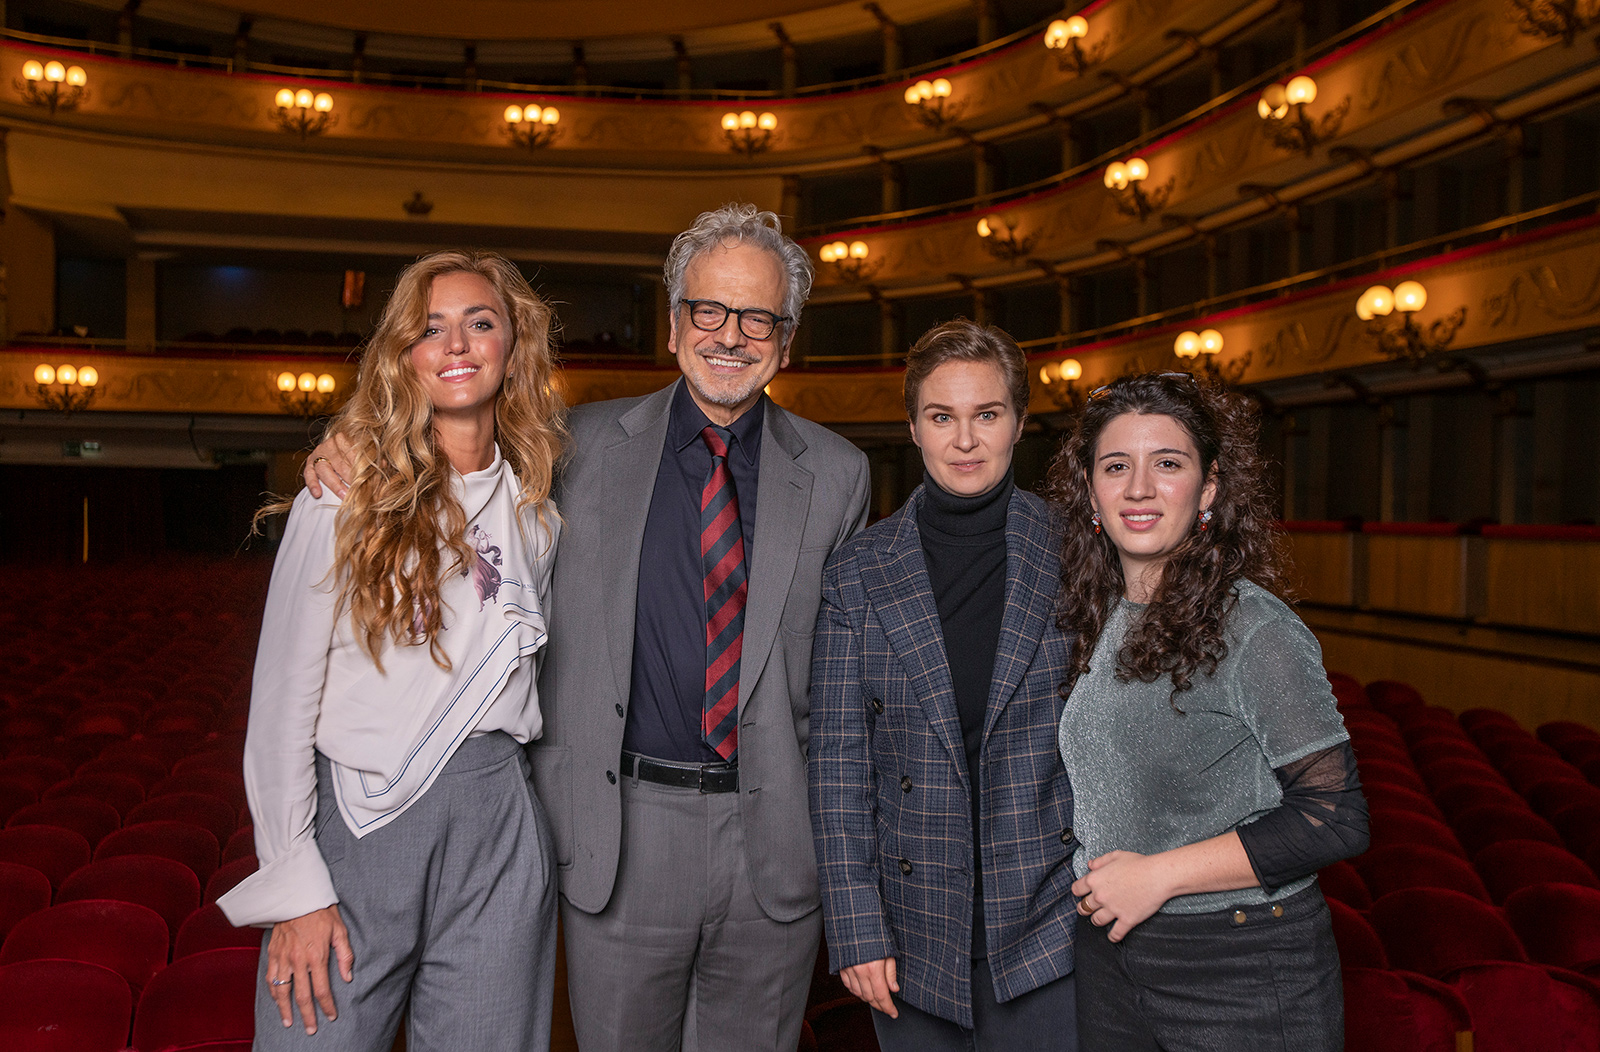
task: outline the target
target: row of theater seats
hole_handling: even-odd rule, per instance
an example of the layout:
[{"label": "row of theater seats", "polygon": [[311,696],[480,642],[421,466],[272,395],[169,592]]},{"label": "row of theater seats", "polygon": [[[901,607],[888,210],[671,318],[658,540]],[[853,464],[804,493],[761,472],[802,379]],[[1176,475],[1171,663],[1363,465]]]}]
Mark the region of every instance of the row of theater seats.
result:
[{"label": "row of theater seats", "polygon": [[1426,703],[1412,687],[1392,682],[1361,683],[1333,673],[1330,678],[1349,729],[1371,815],[1372,846],[1362,857],[1324,869],[1319,878],[1331,910],[1344,969],[1348,1049],[1369,1052],[1453,1052],[1466,1032],[1477,1052],[1591,1052],[1600,1047],[1600,800],[1600,733],[1576,723],[1548,723],[1532,735],[1504,711],[1476,708],[1459,714]]},{"label": "row of theater seats", "polygon": [[146,566],[7,569],[11,601],[0,619],[16,657],[0,687],[0,977],[0,1049],[28,1052],[204,1049],[223,1052],[250,1048],[261,930],[232,928],[214,900],[257,867],[240,771],[249,682],[268,565],[257,561],[174,560]]}]

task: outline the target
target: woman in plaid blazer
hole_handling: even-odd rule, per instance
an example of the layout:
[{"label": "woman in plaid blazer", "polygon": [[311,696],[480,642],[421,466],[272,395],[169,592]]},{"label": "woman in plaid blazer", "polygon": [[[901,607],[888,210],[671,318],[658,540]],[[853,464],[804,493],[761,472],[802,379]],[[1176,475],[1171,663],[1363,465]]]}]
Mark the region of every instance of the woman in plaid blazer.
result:
[{"label": "woman in plaid blazer", "polygon": [[1010,463],[1029,399],[1026,359],[1006,333],[958,319],[927,333],[908,354],[905,393],[912,434],[923,455],[927,478],[901,509],[837,549],[826,567],[813,657],[808,782],[830,966],[873,1010],[882,1049],[1075,1048],[1073,970],[1072,795],[1055,743],[1071,655],[1069,639],[1054,624],[1061,538],[1042,499],[1014,488]]}]

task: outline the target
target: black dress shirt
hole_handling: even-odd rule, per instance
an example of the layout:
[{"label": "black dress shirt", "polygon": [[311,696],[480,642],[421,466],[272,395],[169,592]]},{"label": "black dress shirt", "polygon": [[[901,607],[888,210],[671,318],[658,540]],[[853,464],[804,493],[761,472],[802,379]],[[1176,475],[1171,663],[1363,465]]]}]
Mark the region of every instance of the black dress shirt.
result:
[{"label": "black dress shirt", "polygon": [[974,912],[970,955],[975,959],[987,957],[983,906],[980,834],[980,785],[982,737],[1004,610],[1006,563],[1006,520],[1014,482],[1010,471],[990,490],[968,498],[947,493],[929,476],[925,477],[924,496],[918,510],[918,525],[930,582],[942,627],[972,791],[970,802],[974,840]]},{"label": "black dress shirt", "polygon": [[[667,434],[644,532],[638,583],[629,706],[623,741],[624,750],[666,760],[702,763],[721,762],[722,758],[704,742],[700,730],[706,667],[704,576],[700,553],[701,495],[711,467],[711,455],[700,434],[711,423],[682,382],[671,403]],[[752,557],[761,442],[766,396],[731,424],[728,462],[739,506],[747,570]]]}]

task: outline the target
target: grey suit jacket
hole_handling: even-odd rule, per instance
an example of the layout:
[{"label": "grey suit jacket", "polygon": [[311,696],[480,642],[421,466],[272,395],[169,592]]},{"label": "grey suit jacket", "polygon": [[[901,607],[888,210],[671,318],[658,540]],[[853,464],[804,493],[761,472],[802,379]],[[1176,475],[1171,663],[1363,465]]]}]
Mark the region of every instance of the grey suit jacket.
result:
[{"label": "grey suit jacket", "polygon": [[[552,821],[562,893],[573,906],[597,913],[609,902],[616,876],[622,831],[618,766],[630,692],[638,575],[648,512],[665,440],[674,385],[648,396],[581,405],[570,416],[571,448],[557,481],[556,502],[564,521],[547,616],[550,638],[539,683],[544,735],[529,747],[538,794]],[[809,677],[823,566],[834,549],[864,526],[870,486],[866,457],[833,432],[769,404],[765,415],[739,692],[739,797],[748,863],[756,898],[773,920],[790,921],[818,908],[819,895],[808,810],[805,768],[809,729]]]}]

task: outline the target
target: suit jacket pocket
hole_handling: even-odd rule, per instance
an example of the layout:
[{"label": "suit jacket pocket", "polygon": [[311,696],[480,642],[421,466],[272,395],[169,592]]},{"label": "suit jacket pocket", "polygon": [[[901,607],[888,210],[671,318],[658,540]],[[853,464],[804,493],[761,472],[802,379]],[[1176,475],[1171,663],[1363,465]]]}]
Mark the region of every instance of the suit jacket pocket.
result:
[{"label": "suit jacket pocket", "polygon": [[535,791],[549,819],[550,830],[554,841],[558,866],[571,866],[574,853],[573,794],[571,768],[571,749],[565,746],[543,745],[536,741],[527,748],[532,766]]}]

